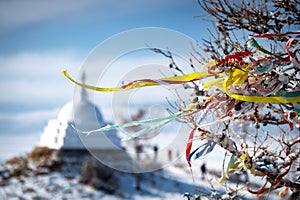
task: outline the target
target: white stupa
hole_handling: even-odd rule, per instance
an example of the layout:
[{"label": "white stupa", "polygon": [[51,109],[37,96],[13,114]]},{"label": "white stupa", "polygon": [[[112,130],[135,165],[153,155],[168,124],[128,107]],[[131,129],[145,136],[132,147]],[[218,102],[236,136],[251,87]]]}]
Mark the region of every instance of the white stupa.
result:
[{"label": "white stupa", "polygon": [[[88,131],[97,129],[108,124],[109,123],[105,122],[100,111],[98,107],[93,104],[88,100],[86,92],[84,88],[80,88],[75,94],[75,100],[67,103],[63,106],[59,112],[57,119],[49,120],[47,125],[44,130],[40,138],[40,142],[39,146],[42,146],[57,150],[83,150],[87,149],[92,150],[115,150],[121,148],[121,143],[116,131],[96,132],[92,133],[87,136],[79,131],[77,130],[83,130]],[[85,76],[83,73],[82,78],[82,82],[85,82]]]}]

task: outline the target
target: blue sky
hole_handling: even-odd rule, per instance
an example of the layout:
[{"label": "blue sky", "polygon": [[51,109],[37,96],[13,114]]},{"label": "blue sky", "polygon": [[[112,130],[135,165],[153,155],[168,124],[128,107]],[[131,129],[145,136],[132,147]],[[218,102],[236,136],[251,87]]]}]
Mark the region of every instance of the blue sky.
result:
[{"label": "blue sky", "polygon": [[182,32],[192,37],[199,37],[203,31],[203,22],[200,18],[192,18],[202,13],[196,1],[192,0],[186,1],[172,1],[168,0],[164,1],[140,1],[136,0],[122,1],[110,1],[106,0],[98,1],[90,0],[88,1],[45,1],[41,2],[37,1],[28,1],[24,2],[10,1],[1,1],[1,11],[2,15],[0,21],[1,46],[0,49],[1,54],[8,54],[25,51],[56,51],[64,49],[70,49],[78,51],[81,53],[87,53],[99,43],[112,35],[129,29],[149,26],[169,28]]},{"label": "blue sky", "polygon": [[[74,86],[61,75],[61,70],[66,69],[75,77],[88,53],[100,43],[113,35],[133,28],[154,27],[159,27],[171,29],[181,32],[199,41],[208,35],[207,29],[211,23],[195,17],[203,14],[196,0],[163,0],[144,1],[134,0],[123,1],[109,0],[101,0],[73,1],[69,0],[39,1],[32,0],[24,1],[13,1],[0,1],[0,65],[1,69],[0,78],[0,90],[2,94],[0,100],[0,136],[5,139],[9,136],[32,134],[36,136],[41,133],[49,118],[53,118],[57,115],[59,108],[72,98]],[[0,148],[4,148],[4,142],[0,142]],[[14,148],[9,142],[10,148]]]}]

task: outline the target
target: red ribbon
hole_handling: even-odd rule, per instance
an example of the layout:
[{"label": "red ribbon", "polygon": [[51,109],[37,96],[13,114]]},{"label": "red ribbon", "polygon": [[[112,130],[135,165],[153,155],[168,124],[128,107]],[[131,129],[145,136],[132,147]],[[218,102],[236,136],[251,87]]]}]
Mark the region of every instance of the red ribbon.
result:
[{"label": "red ribbon", "polygon": [[192,140],[194,136],[194,133],[197,127],[195,126],[190,133],[188,141],[186,147],[186,159],[190,168],[192,167],[191,163],[190,162],[189,155],[191,151],[192,145]]}]

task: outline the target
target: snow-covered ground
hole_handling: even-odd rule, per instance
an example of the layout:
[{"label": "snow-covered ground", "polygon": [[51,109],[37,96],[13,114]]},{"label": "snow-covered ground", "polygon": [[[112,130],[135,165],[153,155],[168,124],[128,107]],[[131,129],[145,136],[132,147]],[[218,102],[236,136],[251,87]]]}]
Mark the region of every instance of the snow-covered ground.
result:
[{"label": "snow-covered ground", "polygon": [[[80,163],[76,162],[74,163],[70,162],[64,164],[62,170],[54,171],[40,175],[36,175],[33,173],[28,173],[30,175],[13,177],[7,180],[1,180],[0,199],[114,199],[141,199],[145,200],[150,199],[183,199],[183,195],[185,192],[198,193],[202,191],[207,193],[210,188],[203,184],[199,185],[193,183],[191,176],[184,168],[171,166],[167,169],[154,172],[140,174],[141,186],[140,190],[136,190],[136,174],[115,171],[114,174],[118,179],[119,187],[112,195],[103,191],[93,189],[92,187],[83,184],[79,182],[79,174]],[[1,173],[3,174],[9,165],[2,166]]]},{"label": "snow-covered ground", "polygon": [[[79,172],[81,161],[70,161],[64,162],[62,169],[53,171],[40,175],[35,175],[35,173],[30,173],[26,176],[19,176],[0,181],[0,199],[39,199],[43,200],[50,199],[105,199],[109,200],[126,199],[130,200],[175,199],[186,199],[182,196],[187,192],[194,194],[201,195],[202,199],[212,199],[209,197],[203,197],[209,195],[214,188],[218,193],[223,194],[225,190],[223,186],[219,185],[217,182],[219,175],[214,175],[208,172],[203,178],[199,168],[205,161],[208,171],[215,170],[217,174],[222,167],[218,162],[214,162],[214,159],[223,154],[221,149],[216,148],[212,154],[197,162],[193,162],[193,172],[191,172],[183,158],[171,165],[166,166],[161,170],[140,174],[141,186],[140,190],[136,190],[136,174],[114,171],[114,175],[118,178],[119,188],[112,194],[99,190],[94,189],[88,185],[83,184],[79,182]],[[252,199],[256,197],[246,193],[245,187],[238,193],[242,199]],[[3,165],[0,169],[0,175],[4,172],[8,165]],[[227,186],[233,189],[237,186],[233,183]],[[273,195],[268,199],[277,199],[277,195]]]},{"label": "snow-covered ground", "polygon": [[[78,182],[78,174],[79,165],[71,166],[62,172],[52,172],[48,174],[37,176],[33,175],[26,177],[21,176],[17,178],[12,178],[7,182],[1,182],[0,193],[0,199],[114,199],[139,199],[143,200],[152,199],[184,199],[182,195],[186,192],[200,195],[209,193],[213,187],[224,194],[224,187],[218,185],[217,181],[221,174],[222,168],[222,163],[225,152],[218,145],[211,153],[200,159],[192,161],[192,174],[190,171],[182,153],[181,158],[177,161],[164,166],[162,170],[141,174],[141,190],[135,190],[135,178],[134,174],[122,172],[115,172],[119,180],[120,188],[113,194],[109,194],[89,187]],[[12,147],[7,153],[5,159],[12,157],[14,155],[24,155],[33,148],[28,145],[25,151],[16,153]],[[216,176],[207,173],[203,181],[200,167],[204,162],[208,170],[216,173]],[[17,140],[7,140],[16,145],[24,143],[26,135],[18,137],[13,137]],[[245,188],[239,192],[243,199],[252,199],[256,196],[248,195]],[[273,195],[268,199],[278,199],[278,195]],[[257,178],[256,182],[262,185],[263,181]],[[232,184],[231,188],[235,188],[235,184]],[[35,138],[33,134],[31,139]]]}]

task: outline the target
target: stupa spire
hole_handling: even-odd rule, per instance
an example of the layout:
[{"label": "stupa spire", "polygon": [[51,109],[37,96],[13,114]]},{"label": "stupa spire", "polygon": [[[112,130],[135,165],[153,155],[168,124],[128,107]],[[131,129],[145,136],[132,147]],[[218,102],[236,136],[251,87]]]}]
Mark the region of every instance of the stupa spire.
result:
[{"label": "stupa spire", "polygon": [[[87,93],[85,88],[81,87],[80,88],[80,99],[81,101],[86,100],[87,100]],[[86,79],[86,75],[84,71],[81,75],[81,79],[80,77],[82,83],[85,84]]]}]

